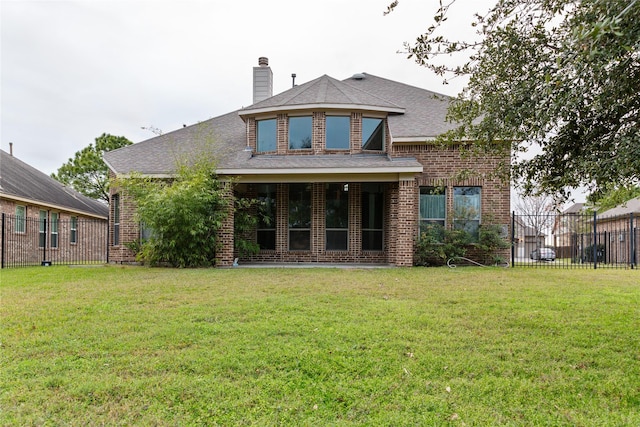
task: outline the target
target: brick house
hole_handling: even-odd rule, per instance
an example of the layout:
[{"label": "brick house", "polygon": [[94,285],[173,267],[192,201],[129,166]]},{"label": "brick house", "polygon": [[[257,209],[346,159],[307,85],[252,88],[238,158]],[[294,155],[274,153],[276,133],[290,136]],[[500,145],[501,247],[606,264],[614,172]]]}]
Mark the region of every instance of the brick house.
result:
[{"label": "brick house", "polygon": [[609,210],[597,214],[597,225],[598,243],[601,247],[603,251],[603,262],[615,264],[624,264],[637,265],[640,255],[640,196],[627,201]]},{"label": "brick house", "polygon": [[[266,58],[260,58],[258,67],[254,68],[254,103],[248,107],[129,146],[107,153],[104,157],[114,176],[125,176],[133,172],[160,178],[171,176],[177,157],[197,151],[207,141],[213,141],[220,179],[235,177],[234,193],[262,200],[267,221],[261,222],[251,236],[261,247],[260,253],[247,259],[240,259],[240,263],[307,262],[336,263],[366,263],[413,266],[414,244],[422,225],[434,222],[476,231],[486,217],[508,228],[510,191],[509,183],[490,176],[497,166],[508,164],[510,157],[508,149],[501,155],[481,159],[464,157],[459,146],[441,147],[433,143],[436,136],[452,127],[445,119],[449,98],[423,89],[364,73],[340,81],[326,75],[272,96],[272,73]],[[133,253],[122,243],[138,239],[140,232],[133,220],[133,208],[125,196],[114,190],[112,195],[111,260],[121,262],[133,262]],[[224,244],[218,265],[229,266],[237,256],[233,248],[233,216],[221,237]],[[459,179],[455,176],[466,168],[476,172]],[[467,213],[463,218],[453,214],[462,207]]]},{"label": "brick house", "polygon": [[107,262],[107,245],[108,205],[87,197],[64,185],[13,156],[12,152],[8,153],[0,150],[0,211],[2,215],[2,235],[0,245],[2,260],[2,267],[20,265],[38,265],[44,263]]}]

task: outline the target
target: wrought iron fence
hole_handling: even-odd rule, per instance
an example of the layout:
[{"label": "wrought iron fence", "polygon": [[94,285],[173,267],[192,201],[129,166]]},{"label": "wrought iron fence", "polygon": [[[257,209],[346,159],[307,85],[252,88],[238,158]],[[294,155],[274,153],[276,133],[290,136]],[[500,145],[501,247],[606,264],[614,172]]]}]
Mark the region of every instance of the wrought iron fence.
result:
[{"label": "wrought iron fence", "polygon": [[107,221],[103,220],[73,217],[69,219],[43,219],[19,217],[3,213],[2,217],[0,250],[1,262],[1,268],[43,265],[99,264],[108,262],[108,228]]},{"label": "wrought iron fence", "polygon": [[512,266],[525,266],[545,268],[551,267],[562,268],[637,268],[639,258],[640,226],[640,214],[631,214],[619,216],[603,217],[592,214],[556,214],[534,215],[518,215],[514,213],[512,217],[512,237],[511,262]]}]

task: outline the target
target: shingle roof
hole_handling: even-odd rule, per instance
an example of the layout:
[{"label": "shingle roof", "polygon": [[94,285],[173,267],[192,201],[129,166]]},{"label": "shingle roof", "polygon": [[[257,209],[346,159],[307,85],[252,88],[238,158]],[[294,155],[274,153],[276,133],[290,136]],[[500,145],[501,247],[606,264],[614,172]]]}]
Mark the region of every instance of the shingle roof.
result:
[{"label": "shingle roof", "polygon": [[85,196],[66,186],[0,149],[0,193],[3,197],[29,200],[36,204],[52,206],[74,212],[87,214],[104,218],[108,218],[108,205]]},{"label": "shingle roof", "polygon": [[330,155],[298,155],[294,156],[284,155],[267,155],[251,156],[248,152],[245,159],[230,167],[225,168],[225,172],[232,173],[232,169],[254,170],[264,172],[271,170],[299,170],[303,173],[315,173],[319,171],[342,169],[351,173],[372,173],[376,171],[399,172],[405,172],[409,169],[416,171],[422,171],[422,165],[414,158],[392,158],[385,155],[360,154]]},{"label": "shingle roof", "polygon": [[629,200],[624,203],[606,211],[598,215],[599,218],[604,218],[624,215],[635,214],[640,213],[640,197]]},{"label": "shingle roof", "polygon": [[[393,140],[422,142],[452,128],[446,121],[446,111],[451,98],[423,89],[364,73],[364,78],[353,77],[340,81],[325,75],[245,108],[129,146],[106,153],[104,157],[110,168],[118,174],[138,173],[156,175],[172,174],[175,170],[176,160],[210,148],[215,151],[221,169],[260,167],[271,161],[267,156],[251,156],[244,150],[246,143],[246,132],[244,120],[240,117],[271,110],[286,109],[314,105],[344,106],[348,108],[359,107],[389,112],[388,121]],[[311,162],[313,167],[313,159],[320,160],[317,156],[294,156],[301,159],[277,160],[287,162]],[[346,162],[345,158],[340,159],[336,156],[330,156],[331,161]],[[361,165],[364,161],[351,159]]]},{"label": "shingle roof", "polygon": [[413,86],[379,77],[366,73],[360,73],[365,78],[357,78],[357,75],[344,80],[343,83],[367,92],[373,93],[382,98],[401,106],[405,109],[405,113],[400,115],[390,115],[388,119],[389,127],[393,138],[414,138],[418,141],[427,137],[434,137],[455,127],[453,123],[448,123],[446,119],[447,108],[452,98],[448,96]]},{"label": "shingle roof", "polygon": [[311,105],[360,106],[367,109],[395,112],[405,112],[402,107],[373,93],[367,92],[351,85],[346,84],[327,75],[324,75],[316,79],[256,103],[240,111],[240,115],[245,115],[259,111],[277,110],[288,110]]}]

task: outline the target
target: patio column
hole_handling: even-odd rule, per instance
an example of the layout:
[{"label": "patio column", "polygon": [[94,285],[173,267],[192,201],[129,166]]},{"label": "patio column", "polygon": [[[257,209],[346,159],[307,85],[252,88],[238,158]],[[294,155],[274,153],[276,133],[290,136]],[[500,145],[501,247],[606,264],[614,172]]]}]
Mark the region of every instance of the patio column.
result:
[{"label": "patio column", "polygon": [[225,267],[233,266],[234,254],[234,201],[233,188],[231,183],[227,182],[224,185],[224,198],[228,201],[227,212],[227,216],[224,220],[221,228],[218,233],[219,244],[219,248],[216,254],[216,266]]},{"label": "patio column", "polygon": [[397,191],[392,195],[391,206],[391,219],[390,226],[392,229],[391,234],[393,241],[390,247],[389,261],[396,266],[413,266],[414,244],[417,214],[416,211],[416,190],[415,181],[412,176],[410,179],[401,179],[398,183]]}]

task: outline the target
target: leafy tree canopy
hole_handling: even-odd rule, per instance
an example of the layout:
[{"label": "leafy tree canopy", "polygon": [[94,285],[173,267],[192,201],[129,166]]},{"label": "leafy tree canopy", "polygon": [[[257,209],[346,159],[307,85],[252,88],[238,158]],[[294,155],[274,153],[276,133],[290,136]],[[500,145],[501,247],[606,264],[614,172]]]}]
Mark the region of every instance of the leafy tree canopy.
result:
[{"label": "leafy tree canopy", "polygon": [[624,203],[632,199],[640,196],[640,186],[631,185],[627,186],[609,186],[599,189],[599,191],[592,193],[586,198],[589,206],[601,212],[611,209]]},{"label": "leafy tree canopy", "polygon": [[[548,193],[566,194],[565,188],[586,185],[593,190],[607,185],[637,183],[640,178],[640,46],[640,0],[500,0],[485,13],[477,13],[470,24],[477,30],[477,40],[455,40],[440,35],[446,26],[447,16],[457,0],[445,4],[441,1],[432,24],[414,43],[405,45],[410,58],[447,79],[459,76],[469,76],[468,84],[451,105],[448,117],[460,126],[442,137],[446,141],[469,139],[475,141],[474,149],[491,150],[497,140],[512,141],[513,156],[512,175],[529,193],[539,188]],[[398,5],[396,0],[389,7],[389,12]],[[455,65],[450,65],[449,55],[454,57]]]},{"label": "leafy tree canopy", "polygon": [[122,136],[115,136],[104,133],[95,139],[95,146],[93,143],[81,150],[75,153],[74,158],[69,160],[58,169],[57,173],[51,174],[51,177],[66,185],[91,198],[109,201],[109,173],[107,165],[103,162],[103,154],[109,151],[133,144],[128,139]]}]

